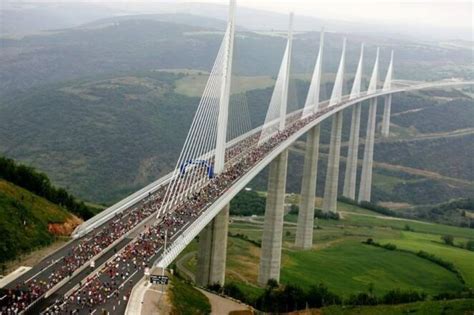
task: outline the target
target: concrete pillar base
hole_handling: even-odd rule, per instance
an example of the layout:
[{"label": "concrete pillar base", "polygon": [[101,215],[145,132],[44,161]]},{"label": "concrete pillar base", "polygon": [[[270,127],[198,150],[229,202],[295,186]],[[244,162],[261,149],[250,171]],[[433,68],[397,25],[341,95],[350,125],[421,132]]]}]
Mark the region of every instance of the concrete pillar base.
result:
[{"label": "concrete pillar base", "polygon": [[268,280],[273,279],[279,282],[280,274],[282,240],[283,228],[284,208],[288,155],[288,151],[284,150],[270,165],[270,170],[269,174],[264,226],[263,230],[261,252],[258,280],[258,283],[263,286],[267,285]]},{"label": "concrete pillar base", "polygon": [[320,125],[317,125],[308,132],[307,138],[302,181],[300,202],[296,233],[295,246],[306,250],[312,248],[313,242],[314,216],[315,199],[317,176],[318,161],[319,155],[320,131]]},{"label": "concrete pillar base", "polygon": [[337,203],[338,187],[340,156],[341,139],[342,131],[343,115],[342,110],[333,116],[332,130],[331,134],[330,149],[328,160],[328,164],[326,176],[323,203],[323,211],[333,212],[337,212]]},{"label": "concrete pillar base", "polygon": [[390,137],[389,136],[390,126],[391,106],[392,96],[391,94],[384,96],[384,108],[381,133],[384,138]]},{"label": "concrete pillar base", "polygon": [[375,136],[376,120],[377,104],[377,100],[378,99],[374,98],[370,100],[367,128],[364,151],[364,155],[362,169],[359,192],[358,199],[359,202],[364,201],[370,201],[371,199],[372,172],[373,164],[374,144]]},{"label": "concrete pillar base", "polygon": [[350,135],[348,151],[345,174],[343,192],[343,196],[351,199],[355,200],[357,169],[359,141],[360,130],[361,108],[361,104],[359,103],[354,106],[352,112],[351,128]]},{"label": "concrete pillar base", "polygon": [[199,285],[204,287],[208,285],[217,284],[224,285],[225,279],[225,271],[227,247],[227,242],[229,215],[229,204],[221,210],[221,212],[201,231],[199,238],[198,263],[197,267],[196,282]]}]

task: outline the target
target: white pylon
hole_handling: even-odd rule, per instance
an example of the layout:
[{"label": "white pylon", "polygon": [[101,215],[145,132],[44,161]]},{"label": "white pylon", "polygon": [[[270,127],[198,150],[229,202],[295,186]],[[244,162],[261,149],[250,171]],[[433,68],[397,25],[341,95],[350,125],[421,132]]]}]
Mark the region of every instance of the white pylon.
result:
[{"label": "white pylon", "polygon": [[342,100],[344,72],[345,62],[346,41],[347,42],[346,38],[345,37],[343,40],[343,46],[341,58],[335,81],[330,100],[329,105],[330,106],[332,106],[338,103]]},{"label": "white pylon", "polygon": [[217,126],[216,148],[215,153],[214,172],[217,174],[221,173],[224,169],[225,161],[225,152],[227,131],[229,104],[232,69],[233,52],[235,24],[235,16],[236,0],[230,0],[229,13],[229,19],[227,29],[228,35],[224,58],[224,65],[222,73],[222,77],[219,106],[219,112]]},{"label": "white pylon", "polygon": [[286,52],[286,68],[285,79],[283,85],[281,100],[280,109],[280,118],[279,129],[280,131],[284,130],[286,122],[287,107],[288,101],[288,95],[290,76],[291,64],[292,50],[293,28],[293,24],[294,14],[292,11],[290,14],[289,21],[288,40]]},{"label": "white pylon", "polygon": [[354,80],[349,99],[351,100],[356,98],[360,96],[361,88],[361,83],[363,67],[364,44],[362,42],[361,46],[361,50],[360,57],[359,61]]},{"label": "white pylon", "polygon": [[391,85],[393,70],[393,63],[394,53],[392,49],[391,56],[391,57],[389,65],[386,76],[383,87],[383,91],[388,91],[391,89]]},{"label": "white pylon", "polygon": [[293,17],[293,13],[291,13],[289,26],[288,39],[284,54],[273,92],[267,112],[265,120],[259,140],[259,144],[266,140],[276,132],[284,130],[286,122],[286,118],[288,99],[288,90],[290,77],[292,48]]},{"label": "white pylon", "polygon": [[373,70],[370,81],[369,86],[367,91],[367,95],[373,94],[376,93],[377,89],[378,74],[379,60],[379,53],[380,49],[378,47],[377,50],[376,57]]},{"label": "white pylon", "polygon": [[314,70],[305,105],[303,112],[303,117],[309,114],[317,112],[319,108],[319,104],[320,90],[322,70],[322,62],[324,42],[324,29],[322,29],[320,35],[320,42],[318,55]]}]

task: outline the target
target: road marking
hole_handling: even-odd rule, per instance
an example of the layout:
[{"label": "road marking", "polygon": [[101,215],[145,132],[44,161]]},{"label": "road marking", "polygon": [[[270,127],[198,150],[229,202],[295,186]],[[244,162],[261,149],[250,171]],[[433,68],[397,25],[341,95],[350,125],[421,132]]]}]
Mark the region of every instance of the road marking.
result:
[{"label": "road marking", "polygon": [[120,290],[128,281],[130,279],[139,271],[137,270],[129,276],[119,287]]},{"label": "road marking", "polygon": [[25,283],[27,283],[37,276],[42,273],[46,270],[48,269],[59,262],[63,257],[64,259],[64,256],[61,256],[61,257],[57,259],[58,260],[52,262],[51,264],[44,268],[34,275],[25,281]]},{"label": "road marking", "polygon": [[92,315],[98,310],[96,309],[94,309],[91,314]]},{"label": "road marking", "polygon": [[7,297],[7,295],[4,295],[4,296],[0,298],[0,301]]}]

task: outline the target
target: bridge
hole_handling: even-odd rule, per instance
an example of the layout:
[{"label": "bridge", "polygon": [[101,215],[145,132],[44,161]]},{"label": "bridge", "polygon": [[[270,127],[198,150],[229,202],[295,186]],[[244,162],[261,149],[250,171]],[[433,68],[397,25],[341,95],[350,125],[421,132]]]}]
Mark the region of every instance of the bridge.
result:
[{"label": "bridge", "polygon": [[[288,90],[291,64],[293,15],[290,15],[288,39],[281,66],[264,124],[232,139],[228,138],[229,108],[235,25],[235,0],[231,0],[228,26],[202,98],[174,171],[114,205],[78,227],[73,234],[73,239],[30,270],[4,286],[0,298],[0,305],[7,314],[56,314],[125,313],[131,289],[154,267],[167,268],[189,243],[199,235],[197,283],[202,286],[215,283],[224,284],[230,200],[266,167],[270,167],[258,282],[264,286],[270,278],[279,281],[281,260],[285,189],[287,176],[288,148],[297,140],[306,134],[306,148],[295,246],[303,250],[311,248],[313,244],[314,209],[321,123],[327,119],[332,119],[330,147],[323,198],[323,211],[337,212],[338,186],[343,110],[352,110],[349,146],[342,196],[359,201],[370,201],[371,195],[373,157],[378,100],[383,99],[382,135],[386,138],[389,134],[392,94],[418,90],[472,85],[474,83],[455,80],[428,82],[397,81],[392,79],[394,58],[393,52],[383,84],[379,78],[379,50],[375,59],[367,91],[361,91],[364,51],[363,45],[350,95],[343,95],[346,41],[342,42],[341,57],[330,100],[320,102],[320,91],[324,45],[324,32],[322,30],[318,54],[306,102],[304,108],[288,113]],[[367,101],[369,109],[359,190],[356,196],[357,168],[362,104]]]}]

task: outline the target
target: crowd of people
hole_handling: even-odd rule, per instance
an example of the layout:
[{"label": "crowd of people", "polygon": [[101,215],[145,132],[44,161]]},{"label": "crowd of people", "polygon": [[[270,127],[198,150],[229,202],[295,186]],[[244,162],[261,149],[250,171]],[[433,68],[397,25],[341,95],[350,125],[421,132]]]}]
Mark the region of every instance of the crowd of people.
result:
[{"label": "crowd of people", "polygon": [[[50,310],[51,314],[71,313],[78,310],[88,309],[105,303],[110,299],[117,299],[119,295],[119,289],[123,287],[132,272],[136,274],[151,266],[163,245],[165,232],[171,237],[185,224],[193,221],[230,187],[237,180],[266,156],[273,149],[309,123],[329,110],[328,108],[298,120],[293,116],[287,120],[287,128],[274,134],[261,144],[257,144],[261,133],[256,133],[243,140],[226,150],[226,161],[233,161],[226,166],[224,172],[204,183],[203,187],[197,187],[191,192],[178,191],[183,197],[165,212],[164,216],[156,223],[147,227],[135,240],[116,253],[112,261],[105,264],[96,275],[88,279],[70,296],[65,300],[56,302]],[[7,304],[0,310],[0,314],[17,314],[65,278],[72,276],[75,271],[82,267],[138,224],[160,209],[168,186],[164,184],[155,193],[151,194],[139,205],[126,212],[118,214],[111,220],[82,239],[57,263],[46,279],[33,278],[22,286],[18,286],[7,293]],[[121,292],[120,296],[126,298],[130,292]]]},{"label": "crowd of people", "polygon": [[[234,147],[232,152],[239,153],[246,152],[239,161],[227,167],[225,171],[209,181],[206,185],[192,193],[181,202],[177,203],[171,210],[167,212],[163,219],[151,226],[142,233],[122,251],[95,276],[61,304],[57,303],[52,310],[51,314],[67,312],[73,308],[77,311],[96,307],[105,303],[112,298],[116,300],[120,297],[128,298],[130,291],[118,292],[128,278],[130,264],[134,265],[131,269],[142,273],[145,268],[149,268],[158,257],[162,248],[165,237],[165,231],[170,238],[186,224],[192,222],[231,187],[237,180],[266,156],[269,152],[296,132],[327,111],[327,109],[298,120],[294,118],[292,122],[283,132],[278,132],[261,145],[255,145],[259,135],[251,135],[251,140],[246,139]],[[113,268],[123,268],[128,271],[125,275],[116,273]],[[112,290],[114,294],[108,294]],[[253,142],[253,146],[248,145]]]}]

